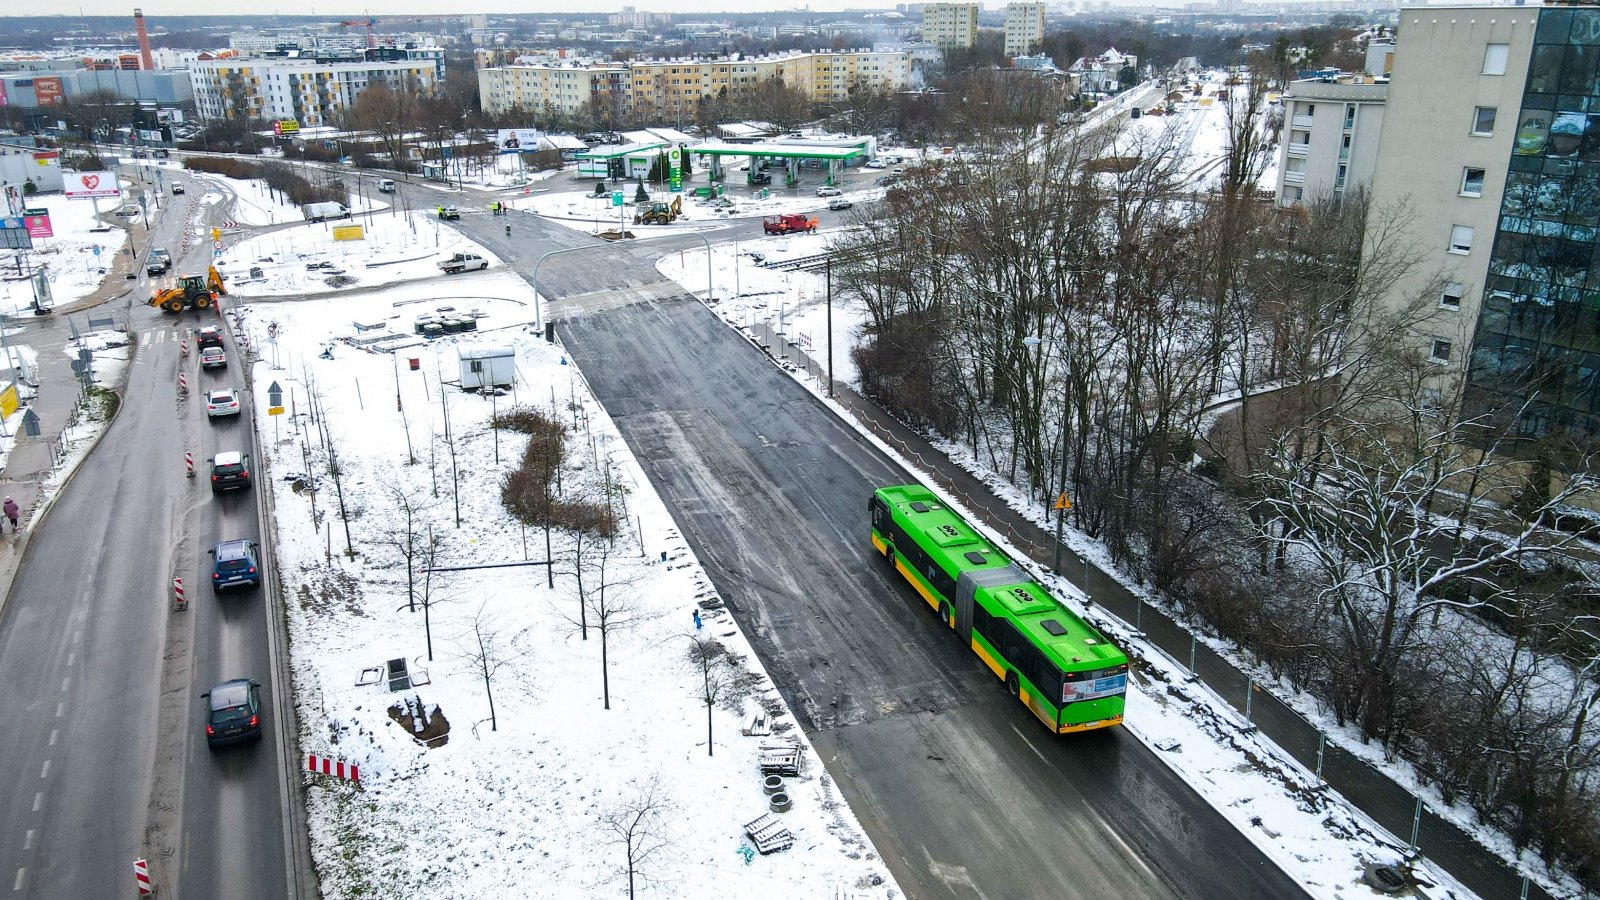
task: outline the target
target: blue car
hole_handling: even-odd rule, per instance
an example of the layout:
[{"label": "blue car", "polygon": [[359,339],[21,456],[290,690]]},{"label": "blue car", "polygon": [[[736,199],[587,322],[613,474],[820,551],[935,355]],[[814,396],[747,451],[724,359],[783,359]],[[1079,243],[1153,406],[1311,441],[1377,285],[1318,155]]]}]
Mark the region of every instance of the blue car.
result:
[{"label": "blue car", "polygon": [[256,543],[246,540],[233,540],[219,543],[210,552],[214,559],[212,581],[214,592],[220,593],[224,588],[237,586],[256,587],[260,585],[262,578]]},{"label": "blue car", "polygon": [[205,729],[208,747],[214,749],[221,746],[248,741],[258,741],[262,738],[261,723],[261,706],[259,684],[251,679],[234,679],[215,686],[201,696],[209,701]]}]

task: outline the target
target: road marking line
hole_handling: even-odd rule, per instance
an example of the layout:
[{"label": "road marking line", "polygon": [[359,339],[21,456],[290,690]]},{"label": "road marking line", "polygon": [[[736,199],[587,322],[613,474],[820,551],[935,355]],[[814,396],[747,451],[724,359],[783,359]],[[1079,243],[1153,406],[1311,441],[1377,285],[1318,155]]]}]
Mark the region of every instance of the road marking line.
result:
[{"label": "road marking line", "polygon": [[69,657],[67,663],[69,667],[75,664],[75,659],[76,651],[74,650],[69,652]]},{"label": "road marking line", "polygon": [[28,850],[32,849],[35,832],[33,829],[28,829],[25,834],[23,849]]},{"label": "road marking line", "polygon": [[58,737],[58,729],[52,729],[49,740],[48,745],[54,747]]},{"label": "road marking line", "polygon": [[141,333],[140,338],[140,346],[147,347],[151,342],[151,332],[147,330]]},{"label": "road marking line", "polygon": [[43,801],[43,793],[37,791],[33,807],[33,811],[36,812],[42,809]]},{"label": "road marking line", "polygon": [[25,882],[26,869],[22,867],[19,867],[14,884],[13,892],[21,890]]},{"label": "road marking line", "polygon": [[65,706],[64,702],[58,702],[56,713],[56,717],[59,718],[64,715],[64,710]]},{"label": "road marking line", "polygon": [[63,692],[67,692],[69,687],[70,681],[71,676],[67,676],[63,678],[61,690]]},{"label": "road marking line", "polygon": [[74,643],[81,643],[83,638],[83,633],[81,629],[74,633]]},{"label": "road marking line", "polygon": [[43,762],[41,774],[41,780],[48,777],[51,761],[48,759]]}]

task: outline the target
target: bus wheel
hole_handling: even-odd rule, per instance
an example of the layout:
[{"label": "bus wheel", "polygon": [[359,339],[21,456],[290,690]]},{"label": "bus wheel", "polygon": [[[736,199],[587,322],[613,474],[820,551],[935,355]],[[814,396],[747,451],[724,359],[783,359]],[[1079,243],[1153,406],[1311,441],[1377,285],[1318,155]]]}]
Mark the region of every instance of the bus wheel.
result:
[{"label": "bus wheel", "polygon": [[941,619],[947,626],[950,625],[951,619],[951,613],[949,605],[947,602],[942,602],[940,606],[939,613]]},{"label": "bus wheel", "polygon": [[1013,697],[1020,697],[1020,684],[1017,676],[1015,672],[1008,672],[1006,678],[1006,687]]},{"label": "bus wheel", "polygon": [[895,553],[893,545],[886,542],[883,557],[892,569],[895,559]]}]

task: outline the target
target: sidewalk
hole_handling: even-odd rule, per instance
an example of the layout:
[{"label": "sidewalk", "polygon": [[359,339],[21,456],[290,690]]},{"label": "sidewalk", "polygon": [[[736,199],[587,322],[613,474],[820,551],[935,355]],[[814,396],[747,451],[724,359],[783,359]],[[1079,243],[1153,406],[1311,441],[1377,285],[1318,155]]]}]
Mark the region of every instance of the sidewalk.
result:
[{"label": "sidewalk", "polygon": [[[1518,873],[1456,826],[1438,817],[1392,779],[1330,742],[1323,746],[1316,728],[1161,611],[1154,608],[1068,548],[1062,548],[1062,575],[1092,599],[1091,616],[1109,613],[1183,669],[1191,669],[1201,683],[1236,709],[1240,727],[1252,726],[1310,772],[1320,771],[1328,786],[1399,839],[1402,852],[1416,822],[1418,851],[1484,900],[1542,899],[1551,896],[1536,883],[1526,884]],[[859,421],[1038,564],[1049,570],[1055,553],[1054,535],[1011,508],[982,482],[869,399],[836,382],[834,399]]]},{"label": "sidewalk", "polygon": [[6,534],[0,538],[0,613],[4,609],[14,578],[35,527],[47,512],[50,498],[44,496],[44,485],[54,473],[54,448],[78,400],[80,388],[65,348],[72,331],[66,317],[111,302],[129,291],[132,281],[126,278],[131,266],[129,254],[117,253],[99,288],[79,301],[59,307],[48,317],[15,319],[27,331],[18,341],[36,350],[38,393],[29,406],[39,419],[40,433],[32,437],[18,431],[0,476],[0,497],[11,496],[21,508],[21,529],[14,534],[6,521]]}]

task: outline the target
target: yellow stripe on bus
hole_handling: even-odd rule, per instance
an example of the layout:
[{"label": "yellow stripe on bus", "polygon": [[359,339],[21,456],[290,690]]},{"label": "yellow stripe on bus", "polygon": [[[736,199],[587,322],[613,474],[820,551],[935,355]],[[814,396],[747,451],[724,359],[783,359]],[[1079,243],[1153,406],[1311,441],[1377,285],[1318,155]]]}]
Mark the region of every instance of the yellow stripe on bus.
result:
[{"label": "yellow stripe on bus", "polygon": [[1123,720],[1123,715],[1116,715],[1095,722],[1075,725],[1071,724],[1063,724],[1058,731],[1063,734],[1075,732],[1079,732],[1121,725]]},{"label": "yellow stripe on bus", "polygon": [[981,645],[975,638],[970,643],[971,648],[989,668],[993,671],[995,675],[1003,680],[1005,677],[1005,670]]},{"label": "yellow stripe on bus", "polygon": [[881,539],[874,533],[871,538],[872,544],[879,555],[884,555],[886,552],[887,546],[886,542]]},{"label": "yellow stripe on bus", "polygon": [[933,596],[915,575],[913,571],[905,567],[902,560],[897,557],[895,561],[896,568],[917,591],[932,608],[937,611],[939,607],[939,601],[937,597]]}]

